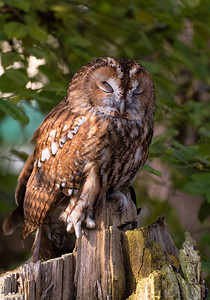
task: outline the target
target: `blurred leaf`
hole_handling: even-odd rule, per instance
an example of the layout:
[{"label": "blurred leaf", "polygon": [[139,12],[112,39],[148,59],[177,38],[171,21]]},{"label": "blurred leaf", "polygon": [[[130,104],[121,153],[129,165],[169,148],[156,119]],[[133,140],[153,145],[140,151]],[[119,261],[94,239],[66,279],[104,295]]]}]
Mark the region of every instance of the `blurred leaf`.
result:
[{"label": "blurred leaf", "polygon": [[154,16],[150,11],[141,9],[142,10],[137,10],[139,11],[135,14],[135,18],[141,22],[144,23],[148,24],[152,24],[152,26],[155,22]]},{"label": "blurred leaf", "polygon": [[25,25],[21,23],[15,22],[10,22],[8,23],[3,25],[3,28],[5,33],[8,38],[8,39],[15,38],[21,38],[19,39],[26,37],[28,33],[28,27]]},{"label": "blurred leaf", "polygon": [[45,58],[46,60],[47,58],[47,54],[44,50],[34,46],[35,47],[28,48],[29,53],[39,59]]},{"label": "blurred leaf", "polygon": [[[208,271],[206,272],[210,273],[210,261],[203,261],[202,259],[202,263],[201,268],[202,266],[201,270],[204,271]],[[206,300],[209,300],[209,298],[206,298]]]},{"label": "blurred leaf", "polygon": [[4,177],[1,173],[0,176],[0,190],[7,194],[11,193],[11,189],[13,189],[12,193],[13,192],[14,192],[15,187],[17,183],[17,176],[18,175],[9,173],[5,176]]},{"label": "blurred leaf", "polygon": [[160,64],[159,64],[152,62],[144,61],[139,62],[151,73],[153,74],[157,74],[161,73],[161,68]]},{"label": "blurred leaf", "polygon": [[201,240],[203,244],[210,245],[210,234],[209,233],[205,233],[201,235],[200,240]]},{"label": "blurred leaf", "polygon": [[49,8],[53,11],[60,13],[67,13],[69,11],[70,7],[71,6],[67,3],[64,2],[59,4],[53,5]]},{"label": "blurred leaf", "polygon": [[167,136],[165,134],[161,134],[159,135],[158,135],[152,139],[152,145],[153,145],[159,142],[161,143],[165,143],[164,142]]},{"label": "blurred leaf", "polygon": [[28,156],[29,155],[25,152],[16,150],[17,149],[11,149],[10,152],[17,157],[22,161],[25,162],[27,160]]},{"label": "blurred leaf", "polygon": [[210,204],[210,173],[205,172],[203,173],[196,173],[190,176],[190,180],[183,186],[183,191],[192,195],[204,195]]},{"label": "blurred leaf", "polygon": [[204,201],[201,206],[199,210],[198,217],[199,215],[199,219],[202,223],[203,222],[205,221],[208,216],[209,218],[210,212],[210,202]]},{"label": "blurred leaf", "polygon": [[144,45],[148,50],[152,50],[153,48],[153,46],[151,42],[150,41],[150,40],[145,33],[140,31],[139,34],[141,38],[141,42],[142,40]]},{"label": "blurred leaf", "polygon": [[210,139],[210,130],[207,129],[203,127],[201,127],[198,132],[199,132],[199,134]]},{"label": "blurred leaf", "polygon": [[143,169],[149,172],[150,173],[151,173],[159,177],[163,176],[162,175],[160,171],[156,170],[150,166],[145,164],[142,168]]},{"label": "blurred leaf", "polygon": [[1,109],[4,113],[9,115],[16,120],[17,120],[24,124],[28,124],[29,120],[27,116],[23,110],[21,108],[14,104],[2,99],[0,99],[0,111]]},{"label": "blurred leaf", "polygon": [[91,42],[89,40],[82,37],[78,37],[80,36],[76,37],[70,37],[69,40],[70,45],[75,46],[83,47],[85,48],[91,46]]},{"label": "blurred leaf", "polygon": [[22,1],[18,0],[4,0],[4,2],[11,6],[14,6],[20,9],[25,11],[26,13],[29,10],[30,6],[30,0],[20,0]]},{"label": "blurred leaf", "polygon": [[14,69],[10,68],[12,69],[7,69],[5,72],[5,73],[7,76],[8,77],[12,80],[18,83],[19,85],[24,86],[27,82],[28,78],[26,72],[26,70],[24,69]]},{"label": "blurred leaf", "polygon": [[6,68],[14,63],[14,62],[21,61],[22,59],[18,53],[16,52],[9,51],[5,53],[2,53],[1,56],[1,61],[3,68]]},{"label": "blurred leaf", "polygon": [[[37,40],[44,43],[45,42],[47,41],[48,35],[46,31],[44,29],[40,27],[36,24],[29,24],[29,32],[32,37]],[[36,52],[37,54],[37,51]]]},{"label": "blurred leaf", "polygon": [[0,88],[3,93],[11,93],[20,91],[25,88],[26,85],[28,80],[25,69],[14,69],[10,68],[12,69],[6,69],[4,74],[1,76],[0,77]]},{"label": "blurred leaf", "polygon": [[199,5],[201,1],[199,0],[183,0],[182,2],[187,4],[189,7],[194,8]]},{"label": "blurred leaf", "polygon": [[210,150],[209,143],[200,143],[199,146],[199,151],[202,156],[207,160],[210,162]]},{"label": "blurred leaf", "polygon": [[66,94],[66,90],[67,88],[65,84],[60,82],[54,82],[56,83],[49,84],[45,86],[45,91],[56,92],[56,94],[60,95],[60,94],[62,95]]},{"label": "blurred leaf", "polygon": [[210,110],[206,104],[201,102],[189,101],[186,105],[186,106],[188,110],[188,116],[190,123],[191,123],[197,128],[204,125],[203,122],[204,119],[209,117],[210,111]]}]

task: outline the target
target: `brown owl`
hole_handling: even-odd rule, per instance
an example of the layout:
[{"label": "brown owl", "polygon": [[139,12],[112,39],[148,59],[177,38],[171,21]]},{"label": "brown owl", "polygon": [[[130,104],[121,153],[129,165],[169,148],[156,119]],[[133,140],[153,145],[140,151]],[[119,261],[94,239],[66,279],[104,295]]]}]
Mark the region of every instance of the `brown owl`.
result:
[{"label": "brown owl", "polygon": [[23,224],[22,235],[23,239],[36,228],[42,229],[45,225],[45,234],[46,240],[54,240],[59,249],[69,243],[69,233],[75,232],[77,239],[82,236],[84,226],[91,228],[95,228],[94,213],[94,205],[104,192],[111,198],[119,200],[119,214],[126,210],[126,198],[123,192],[130,186],[146,160],[153,133],[153,118],[155,106],[155,95],[152,80],[146,69],[140,64],[132,60],[106,57],[96,59],[80,69],[74,76],[69,86],[66,97],[51,111],[33,135],[32,140],[35,144],[35,149],[28,159],[19,177],[15,196],[17,207],[5,221],[3,225],[4,234],[11,234],[18,225]]}]

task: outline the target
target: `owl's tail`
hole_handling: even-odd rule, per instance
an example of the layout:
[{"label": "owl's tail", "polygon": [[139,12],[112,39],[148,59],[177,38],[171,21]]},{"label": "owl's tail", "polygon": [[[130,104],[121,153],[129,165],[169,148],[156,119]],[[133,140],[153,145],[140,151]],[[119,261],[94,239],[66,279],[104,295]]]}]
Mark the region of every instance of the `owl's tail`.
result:
[{"label": "owl's tail", "polygon": [[23,207],[21,206],[17,206],[17,207],[4,221],[2,227],[4,235],[8,235],[12,234],[14,230],[24,222],[24,218]]},{"label": "owl's tail", "polygon": [[35,240],[32,248],[33,252],[33,262],[40,260],[44,261],[61,256],[63,254],[72,252],[75,246],[76,238],[74,233],[68,233],[66,230],[66,224],[59,222],[52,222],[55,220],[51,220],[51,216],[50,214],[45,220],[43,224],[37,229]]},{"label": "owl's tail", "polygon": [[[76,238],[74,233],[68,233],[66,230],[66,225],[57,220],[55,217],[59,212],[55,210],[49,214],[42,225],[40,225],[36,232],[35,240],[32,248],[33,252],[32,260],[35,262],[39,260],[44,261],[53,258],[58,257],[66,253],[72,252],[75,246]],[[24,215],[22,206],[17,206],[17,208],[7,217],[3,223],[2,227],[4,235],[10,235],[19,226],[24,224],[23,229],[22,230],[22,239],[24,240],[30,232],[36,228],[23,223],[24,221]]]}]

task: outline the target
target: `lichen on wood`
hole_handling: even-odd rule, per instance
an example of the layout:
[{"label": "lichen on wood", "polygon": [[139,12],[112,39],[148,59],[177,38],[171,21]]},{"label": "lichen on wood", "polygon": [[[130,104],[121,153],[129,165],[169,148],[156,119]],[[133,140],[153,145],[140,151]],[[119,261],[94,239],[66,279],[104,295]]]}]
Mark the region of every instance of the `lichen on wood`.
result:
[{"label": "lichen on wood", "polygon": [[[124,235],[123,240],[125,255],[125,266],[128,283],[128,291],[133,294],[127,297],[130,300],[145,299],[161,299],[165,300],[176,299],[192,300],[205,299],[206,290],[205,289],[204,283],[201,278],[201,260],[200,255],[196,248],[195,242],[192,238],[189,233],[186,233],[186,239],[180,251],[175,250],[174,245],[168,246],[171,250],[172,248],[174,253],[170,253],[163,251],[164,246],[150,239],[150,227],[146,227],[144,228],[139,228],[132,231],[127,231]],[[164,224],[159,224],[158,227],[167,226]],[[157,231],[159,236],[161,231],[160,228]],[[162,232],[166,233],[165,228]]]}]

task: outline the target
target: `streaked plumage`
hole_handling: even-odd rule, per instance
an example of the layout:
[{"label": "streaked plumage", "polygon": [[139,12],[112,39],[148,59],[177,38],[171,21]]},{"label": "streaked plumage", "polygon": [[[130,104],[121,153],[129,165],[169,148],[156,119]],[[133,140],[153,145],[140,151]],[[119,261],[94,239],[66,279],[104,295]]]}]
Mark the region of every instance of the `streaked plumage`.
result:
[{"label": "streaked plumage", "polygon": [[[74,76],[69,86],[66,97],[48,114],[43,122],[34,134],[32,140],[35,144],[35,150],[28,159],[19,177],[16,192],[17,209],[6,220],[3,227],[6,234],[10,234],[20,222],[24,223],[22,234],[24,238],[36,228],[44,227],[46,240],[52,240],[52,224],[56,224],[68,244],[68,233],[75,232],[78,239],[82,234],[82,222],[89,228],[95,228],[94,215],[94,206],[105,191],[108,197],[124,200],[121,210],[126,209],[126,200],[122,192],[132,184],[136,175],[145,162],[153,132],[153,118],[155,106],[155,97],[153,84],[150,76],[146,69],[138,63],[131,60],[108,58],[98,58],[80,69]],[[59,237],[58,247],[63,247],[62,238]]]}]

